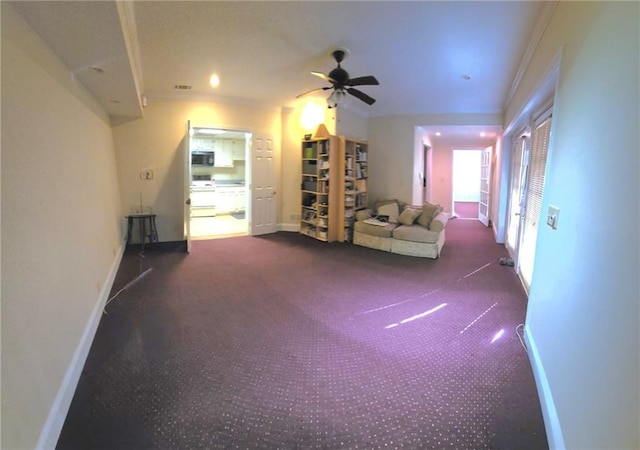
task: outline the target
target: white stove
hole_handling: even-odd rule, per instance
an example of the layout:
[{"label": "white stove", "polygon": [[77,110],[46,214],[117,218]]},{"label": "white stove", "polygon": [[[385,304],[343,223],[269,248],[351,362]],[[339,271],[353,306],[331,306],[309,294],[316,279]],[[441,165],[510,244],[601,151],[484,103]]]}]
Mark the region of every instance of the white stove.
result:
[{"label": "white stove", "polygon": [[215,190],[216,186],[215,185],[215,180],[207,179],[193,179],[191,185],[191,189],[194,190]]},{"label": "white stove", "polygon": [[194,176],[191,185],[191,217],[211,217],[216,215],[216,191],[215,182],[216,181],[204,176]]}]

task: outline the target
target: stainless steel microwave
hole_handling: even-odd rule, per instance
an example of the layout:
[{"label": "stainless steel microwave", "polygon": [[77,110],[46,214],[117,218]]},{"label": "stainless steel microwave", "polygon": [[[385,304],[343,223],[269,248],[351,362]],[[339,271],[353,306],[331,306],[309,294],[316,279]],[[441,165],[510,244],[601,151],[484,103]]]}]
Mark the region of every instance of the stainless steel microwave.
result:
[{"label": "stainless steel microwave", "polygon": [[214,166],[215,162],[215,152],[199,151],[195,151],[197,152],[192,152],[191,161],[191,166]]}]

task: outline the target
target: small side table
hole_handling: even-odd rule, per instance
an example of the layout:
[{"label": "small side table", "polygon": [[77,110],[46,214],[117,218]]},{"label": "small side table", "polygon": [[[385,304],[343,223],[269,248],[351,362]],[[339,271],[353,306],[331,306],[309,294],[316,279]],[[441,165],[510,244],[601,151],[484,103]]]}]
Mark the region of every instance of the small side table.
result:
[{"label": "small side table", "polygon": [[127,232],[127,245],[131,243],[133,226],[134,221],[138,221],[140,240],[143,250],[147,238],[150,243],[159,241],[158,236],[155,219],[157,214],[149,214],[141,213],[139,214],[133,214],[126,216],[128,221]]}]

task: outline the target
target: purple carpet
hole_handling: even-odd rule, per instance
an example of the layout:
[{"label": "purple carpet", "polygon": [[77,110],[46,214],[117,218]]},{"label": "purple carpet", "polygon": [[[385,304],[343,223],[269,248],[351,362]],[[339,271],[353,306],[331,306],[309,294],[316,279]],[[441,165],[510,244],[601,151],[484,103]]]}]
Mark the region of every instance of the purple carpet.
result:
[{"label": "purple carpet", "polygon": [[454,204],[454,209],[455,213],[458,218],[469,219],[477,219],[479,211],[479,202],[463,202],[455,201]]},{"label": "purple carpet", "polygon": [[142,260],[134,250],[126,253],[114,285],[114,293],[150,266],[154,270],[110,303],[101,322],[58,443],[58,449],[135,449],[232,448],[295,449],[319,448],[548,449],[539,403],[529,363],[515,328],[525,320],[526,296],[513,270],[497,263],[507,252],[493,240],[491,231],[475,221],[451,220],[446,230],[447,240],[439,260],[401,256],[341,243],[326,244],[295,233],[278,233],[262,237],[245,237],[193,242],[193,253],[147,251]]}]

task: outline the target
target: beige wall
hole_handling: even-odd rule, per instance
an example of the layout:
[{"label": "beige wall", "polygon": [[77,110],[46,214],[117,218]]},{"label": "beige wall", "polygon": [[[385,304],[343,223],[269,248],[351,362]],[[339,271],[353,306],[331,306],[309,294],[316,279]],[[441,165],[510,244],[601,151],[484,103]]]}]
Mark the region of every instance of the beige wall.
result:
[{"label": "beige wall", "polygon": [[301,159],[301,142],[305,134],[312,134],[318,129],[315,125],[308,127],[303,126],[301,118],[303,110],[309,102],[319,106],[320,110],[324,112],[324,116],[319,118],[326,127],[329,133],[335,135],[337,131],[336,109],[327,110],[325,98],[304,98],[295,107],[284,109],[282,116],[282,142],[281,185],[282,216],[281,229],[292,231],[298,230],[301,211],[301,172],[302,168]]},{"label": "beige wall", "polygon": [[414,125],[412,121],[403,116],[370,118],[368,127],[369,145],[369,199],[370,203],[377,200],[395,198],[410,202],[413,195],[414,147]]},{"label": "beige wall", "polygon": [[[209,126],[270,134],[278,144],[281,139],[281,114],[279,109],[253,107],[231,104],[189,100],[159,99],[149,98],[143,118],[113,127],[123,216],[142,201],[143,206],[150,207],[157,216],[157,224],[160,241],[179,241],[184,239],[184,151],[188,120],[195,126]],[[154,170],[154,180],[141,180],[139,174],[146,169]],[[277,167],[280,163],[280,149],[276,144]]]},{"label": "beige wall", "polygon": [[367,126],[368,120],[365,114],[355,109],[343,108],[339,108],[336,113],[336,135],[343,136],[349,139],[366,141],[368,136],[367,133]]},{"label": "beige wall", "polygon": [[637,2],[559,2],[511,105],[507,109],[507,125],[516,117],[560,51],[562,56],[554,109],[542,210],[544,215],[550,204],[560,208],[558,230],[542,225],[538,232],[535,267],[529,296],[526,326],[530,352],[546,414],[547,432],[555,448],[640,448],[640,373],[638,277],[640,246],[638,228],[640,209],[638,176],[640,143],[638,133],[640,94],[639,26],[640,6]]},{"label": "beige wall", "polygon": [[[100,306],[108,289],[110,270],[117,266],[121,247],[120,210],[112,136],[107,116],[80,85],[74,83],[69,72],[4,1],[2,7],[2,285],[2,449],[34,449],[46,423],[54,439],[58,437],[55,423],[61,424],[75,387],[72,373],[78,376],[84,362],[83,356],[74,367],[72,362],[92,318],[100,318]],[[45,439],[42,444],[56,444]]]},{"label": "beige wall", "polygon": [[[448,126],[456,125],[467,126],[502,126],[502,114],[464,114],[460,115],[442,114],[427,114],[422,115],[375,117],[368,120],[368,138],[370,146],[369,179],[371,200],[390,198],[397,198],[414,203],[421,202],[421,181],[419,177],[422,161],[424,132],[420,127],[433,125]],[[436,147],[440,148],[440,152],[444,152],[444,146],[456,146],[457,142],[433,142],[431,194],[431,200],[440,203],[451,197],[451,164],[443,154],[436,155]],[[465,146],[477,144],[465,141]],[[488,141],[481,141],[477,143],[484,144]],[[487,145],[494,144],[489,140]],[[450,211],[450,207],[444,209]]]},{"label": "beige wall", "polygon": [[451,213],[453,198],[453,150],[458,149],[483,149],[490,146],[495,147],[495,141],[478,139],[477,141],[469,140],[445,140],[433,141],[432,154],[431,195],[431,203],[439,204],[443,206],[445,212]]}]

